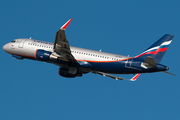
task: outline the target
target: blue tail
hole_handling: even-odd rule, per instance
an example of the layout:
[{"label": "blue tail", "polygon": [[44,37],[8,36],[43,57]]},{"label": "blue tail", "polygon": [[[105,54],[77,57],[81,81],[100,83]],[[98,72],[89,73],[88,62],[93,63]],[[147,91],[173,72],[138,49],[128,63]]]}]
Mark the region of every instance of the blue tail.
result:
[{"label": "blue tail", "polygon": [[168,47],[172,41],[172,40],[174,36],[175,35],[166,34],[162,37],[156,42],[147,49],[145,51],[139,55],[134,58],[139,58],[145,60],[148,56],[154,58],[154,60],[156,63],[160,63],[160,62],[163,57],[165,53],[168,48]]}]

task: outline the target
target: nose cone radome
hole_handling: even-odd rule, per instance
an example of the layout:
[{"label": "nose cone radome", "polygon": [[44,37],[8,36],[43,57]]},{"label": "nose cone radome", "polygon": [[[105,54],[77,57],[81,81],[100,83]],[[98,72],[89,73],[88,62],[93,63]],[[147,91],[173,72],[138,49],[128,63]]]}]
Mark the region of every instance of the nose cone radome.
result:
[{"label": "nose cone radome", "polygon": [[8,49],[8,45],[6,43],[3,47],[3,49],[6,53]]}]

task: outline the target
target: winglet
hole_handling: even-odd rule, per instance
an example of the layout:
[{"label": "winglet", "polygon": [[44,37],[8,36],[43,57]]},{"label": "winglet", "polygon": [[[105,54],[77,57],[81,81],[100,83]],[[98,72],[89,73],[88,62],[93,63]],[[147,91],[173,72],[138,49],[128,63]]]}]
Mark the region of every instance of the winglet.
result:
[{"label": "winglet", "polygon": [[69,24],[72,20],[73,19],[68,20],[60,29],[61,29],[65,30]]},{"label": "winglet", "polygon": [[137,74],[132,78],[129,80],[134,81],[139,77],[140,73],[138,74]]}]

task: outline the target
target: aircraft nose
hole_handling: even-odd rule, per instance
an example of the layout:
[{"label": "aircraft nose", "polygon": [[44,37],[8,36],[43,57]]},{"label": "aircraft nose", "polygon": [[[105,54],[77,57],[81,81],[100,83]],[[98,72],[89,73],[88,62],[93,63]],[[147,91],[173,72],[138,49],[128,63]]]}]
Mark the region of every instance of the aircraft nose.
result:
[{"label": "aircraft nose", "polygon": [[3,47],[3,49],[6,53],[7,52],[8,46],[6,43]]}]

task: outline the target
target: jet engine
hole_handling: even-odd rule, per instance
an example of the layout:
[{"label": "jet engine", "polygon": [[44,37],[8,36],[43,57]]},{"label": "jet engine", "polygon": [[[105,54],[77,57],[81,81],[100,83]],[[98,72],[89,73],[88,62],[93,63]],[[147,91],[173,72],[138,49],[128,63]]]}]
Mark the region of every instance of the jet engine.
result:
[{"label": "jet engine", "polygon": [[59,75],[63,77],[72,78],[74,78],[78,76],[81,77],[82,75],[83,74],[78,72],[78,68],[74,67],[67,68],[63,67],[60,67],[59,70]]},{"label": "jet engine", "polygon": [[37,60],[46,61],[55,60],[59,57],[53,55],[52,52],[39,49],[38,50],[37,49],[35,53],[35,57]]}]

